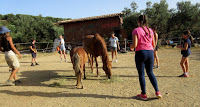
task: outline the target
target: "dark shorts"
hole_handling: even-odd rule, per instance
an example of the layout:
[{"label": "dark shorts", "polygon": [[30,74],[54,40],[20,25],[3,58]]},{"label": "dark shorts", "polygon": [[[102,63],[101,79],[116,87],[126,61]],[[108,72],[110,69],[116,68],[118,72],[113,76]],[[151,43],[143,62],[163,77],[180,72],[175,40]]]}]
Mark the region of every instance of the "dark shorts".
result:
[{"label": "dark shorts", "polygon": [[155,49],[155,51],[158,51],[158,46],[156,46]]},{"label": "dark shorts", "polygon": [[31,53],[32,57],[32,58],[36,58],[36,53]]},{"label": "dark shorts", "polygon": [[181,51],[182,56],[185,57],[189,57],[191,53],[190,51]]},{"label": "dark shorts", "polygon": [[115,51],[116,49],[117,51],[117,47],[112,47],[111,45],[111,50]]}]

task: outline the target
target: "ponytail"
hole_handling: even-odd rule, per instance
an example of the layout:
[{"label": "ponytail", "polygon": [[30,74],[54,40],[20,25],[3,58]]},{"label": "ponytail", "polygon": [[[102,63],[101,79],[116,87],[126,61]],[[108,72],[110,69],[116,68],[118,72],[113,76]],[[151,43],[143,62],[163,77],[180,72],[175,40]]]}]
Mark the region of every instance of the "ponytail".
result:
[{"label": "ponytail", "polygon": [[194,39],[192,35],[190,35],[189,38],[190,39],[192,44],[193,44],[193,41]]},{"label": "ponytail", "polygon": [[184,32],[183,33],[183,34],[188,36],[188,37],[191,41],[191,43],[193,43],[193,39],[194,41],[192,34],[191,36],[191,32],[188,30]]},{"label": "ponytail", "polygon": [[[140,15],[138,18],[138,20],[141,25],[141,26],[145,32],[147,34],[145,35],[150,35],[151,38],[151,33],[149,28],[148,25],[148,19],[146,15]],[[149,33],[147,33],[147,32],[144,28],[144,26],[146,26],[148,30]]]}]

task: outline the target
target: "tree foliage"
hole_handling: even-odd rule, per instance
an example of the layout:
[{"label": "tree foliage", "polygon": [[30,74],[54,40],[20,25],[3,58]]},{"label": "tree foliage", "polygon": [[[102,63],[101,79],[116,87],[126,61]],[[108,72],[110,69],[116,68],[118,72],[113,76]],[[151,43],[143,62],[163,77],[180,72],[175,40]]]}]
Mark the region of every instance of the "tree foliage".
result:
[{"label": "tree foliage", "polygon": [[[158,27],[158,33],[160,36],[164,36],[168,38],[175,37],[179,37],[183,34],[181,33],[186,30],[190,30],[192,32],[193,36],[200,36],[200,5],[199,3],[193,4],[192,5],[190,1],[186,1],[178,2],[177,4],[177,8],[175,9],[169,9],[166,0],[161,0],[160,3],[156,3],[152,4],[151,2],[147,2],[146,5],[146,9],[142,10],[140,10],[140,12],[133,11],[129,12],[129,10],[135,10],[135,8],[131,9],[125,8],[122,12],[126,12],[130,13],[125,15],[123,27],[128,31],[130,31],[128,33],[129,37],[131,34],[131,30],[129,29],[133,29],[132,30],[137,27],[137,19],[140,14],[144,14],[148,16],[149,22],[149,26],[152,27],[153,25],[157,25]],[[137,4],[133,4],[136,6],[137,8]],[[131,6],[132,8],[132,3]]]},{"label": "tree foliage", "polygon": [[42,15],[37,16],[25,15],[19,14],[15,15],[11,14],[6,14],[8,15],[0,15],[0,26],[6,26],[11,30],[11,34],[15,43],[28,42],[32,39],[34,38],[35,39],[39,42],[51,42],[57,37],[61,34],[64,34],[64,30],[63,27],[56,26],[54,23],[55,23],[58,21],[65,20],[61,18],[45,17],[40,16]]}]

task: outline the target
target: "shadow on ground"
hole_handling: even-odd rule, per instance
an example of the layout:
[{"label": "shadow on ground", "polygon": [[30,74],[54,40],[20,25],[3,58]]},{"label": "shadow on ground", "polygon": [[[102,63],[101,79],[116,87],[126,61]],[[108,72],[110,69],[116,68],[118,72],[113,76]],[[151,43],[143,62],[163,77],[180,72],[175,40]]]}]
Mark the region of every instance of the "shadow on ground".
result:
[{"label": "shadow on ground", "polygon": [[68,93],[67,91],[61,92],[48,92],[50,93],[46,92],[40,92],[30,91],[20,92],[16,92],[8,90],[0,90],[0,93],[10,94],[10,95],[25,96],[33,96],[48,97],[88,97],[95,98],[110,99],[133,99],[129,97],[126,97],[114,96],[106,95],[90,94],[86,94],[72,93]]},{"label": "shadow on ground", "polygon": [[48,81],[50,81],[52,79],[57,79],[62,78],[69,79],[73,78],[74,79],[76,78],[73,76],[66,76],[58,75],[58,72],[74,72],[71,70],[43,70],[39,71],[27,71],[21,72],[20,78],[21,77],[20,81],[22,81],[22,83],[17,86],[48,86],[48,85],[43,83],[43,82]]}]

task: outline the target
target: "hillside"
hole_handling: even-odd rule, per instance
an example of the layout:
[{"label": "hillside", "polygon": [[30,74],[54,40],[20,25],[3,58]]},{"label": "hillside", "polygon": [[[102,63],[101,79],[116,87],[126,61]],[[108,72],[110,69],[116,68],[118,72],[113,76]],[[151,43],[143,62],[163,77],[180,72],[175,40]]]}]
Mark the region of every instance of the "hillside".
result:
[{"label": "hillside", "polygon": [[28,42],[32,39],[34,38],[35,39],[39,42],[51,42],[57,37],[61,34],[64,34],[64,28],[57,25],[53,24],[57,22],[57,21],[66,20],[68,19],[59,18],[47,17],[42,17],[41,15],[37,16],[28,15],[18,14],[14,15],[14,14],[1,15],[0,13],[0,26],[5,26],[9,28],[12,31],[11,34],[15,43],[23,43]]}]

